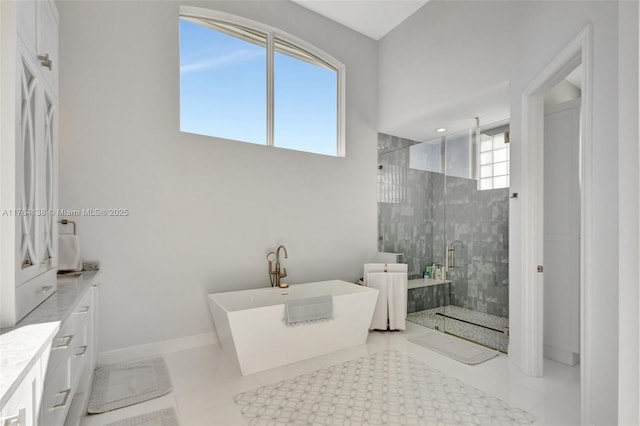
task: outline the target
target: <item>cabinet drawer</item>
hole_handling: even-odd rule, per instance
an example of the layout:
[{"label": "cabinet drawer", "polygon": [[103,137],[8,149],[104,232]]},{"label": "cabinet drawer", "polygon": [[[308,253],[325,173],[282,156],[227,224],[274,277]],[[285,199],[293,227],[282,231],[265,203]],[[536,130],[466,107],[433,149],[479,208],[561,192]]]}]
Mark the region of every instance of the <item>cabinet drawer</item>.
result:
[{"label": "cabinet drawer", "polygon": [[76,319],[75,330],[74,336],[78,337],[76,338],[71,354],[71,383],[76,387],[79,381],[83,374],[87,364],[86,361],[90,352],[89,353],[88,331],[88,324],[87,315],[80,314]]},{"label": "cabinet drawer", "polygon": [[26,315],[55,292],[57,287],[56,274],[56,270],[51,270],[32,279],[17,287],[15,296],[16,300],[16,315],[18,319],[22,319]]},{"label": "cabinet drawer", "polygon": [[68,356],[60,362],[55,370],[48,374],[45,381],[42,408],[42,424],[48,426],[63,425],[72,400],[74,391],[71,386],[70,367],[71,357]]},{"label": "cabinet drawer", "polygon": [[93,314],[92,292],[90,288],[75,307],[71,315],[74,320],[74,333],[75,339],[72,345],[71,358],[71,382],[72,386],[77,386],[82,376],[87,365],[86,361],[89,357],[90,352],[90,332],[91,318]]},{"label": "cabinet drawer", "polygon": [[63,324],[59,332],[55,337],[52,342],[47,371],[47,377],[54,373],[54,372],[62,360],[69,358],[74,350],[77,338],[76,332],[75,321],[76,319],[74,315],[70,315],[68,319]]}]

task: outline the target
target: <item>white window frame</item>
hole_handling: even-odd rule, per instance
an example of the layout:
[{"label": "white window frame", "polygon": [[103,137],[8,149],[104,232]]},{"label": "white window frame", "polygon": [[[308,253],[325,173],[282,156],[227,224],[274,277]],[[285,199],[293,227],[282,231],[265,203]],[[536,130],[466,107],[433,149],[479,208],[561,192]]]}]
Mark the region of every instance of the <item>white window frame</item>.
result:
[{"label": "white window frame", "polygon": [[274,47],[276,38],[310,53],[336,70],[337,74],[337,144],[336,157],[346,157],[346,125],[345,113],[346,97],[345,92],[346,66],[330,55],[314,46],[288,33],[262,23],[227,13],[204,8],[191,6],[180,6],[179,14],[181,18],[192,18],[227,23],[256,30],[267,35],[267,71],[266,75],[267,93],[267,146],[275,146],[274,141],[274,60],[275,56]]}]

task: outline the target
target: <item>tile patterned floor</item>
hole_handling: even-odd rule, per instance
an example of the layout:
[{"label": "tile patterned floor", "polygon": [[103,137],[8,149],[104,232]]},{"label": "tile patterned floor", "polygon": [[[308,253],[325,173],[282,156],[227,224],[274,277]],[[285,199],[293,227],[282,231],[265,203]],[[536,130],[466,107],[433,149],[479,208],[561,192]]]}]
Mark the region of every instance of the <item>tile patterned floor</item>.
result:
[{"label": "tile patterned floor", "polygon": [[535,419],[531,414],[519,408],[510,406],[501,400],[412,358],[390,349],[282,381],[237,395],[235,401],[250,426],[266,426],[274,424],[319,425],[386,425],[390,424],[411,425],[462,425],[487,424],[504,426],[511,425],[531,424]]},{"label": "tile patterned floor", "polygon": [[[508,338],[503,331],[508,325],[508,318],[500,317],[451,305],[447,305],[422,311],[411,313],[407,315],[407,320],[426,327],[439,330],[457,336],[470,340],[500,351],[506,354],[508,349]],[[446,314],[444,316],[438,314]],[[474,325],[478,324],[482,326]]]},{"label": "tile patterned floor", "polygon": [[423,327],[408,322],[406,332],[371,332],[366,344],[349,349],[244,377],[222,351],[218,345],[207,346],[164,355],[173,383],[173,391],[168,395],[136,405],[97,415],[89,415],[83,418],[81,426],[94,426],[103,425],[121,419],[169,407],[175,407],[182,426],[248,425],[234,401],[235,395],[358,358],[392,349],[410,357],[514,406],[528,411],[537,418],[533,425],[579,425],[579,367],[570,367],[545,359],[545,378],[534,378],[525,376],[502,355],[479,365],[471,366],[465,365],[409,342],[407,337],[430,332]]}]

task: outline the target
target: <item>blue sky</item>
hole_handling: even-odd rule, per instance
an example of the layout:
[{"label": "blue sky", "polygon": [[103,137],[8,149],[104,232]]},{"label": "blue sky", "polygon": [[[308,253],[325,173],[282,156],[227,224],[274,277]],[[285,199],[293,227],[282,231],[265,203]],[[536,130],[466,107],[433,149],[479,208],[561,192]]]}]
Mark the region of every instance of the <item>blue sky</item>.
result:
[{"label": "blue sky", "polygon": [[[266,48],[242,40],[185,20],[180,19],[180,89],[181,131],[261,144],[266,144]],[[274,141],[276,146],[331,155],[337,155],[337,73],[280,53],[275,53],[275,97]]]}]

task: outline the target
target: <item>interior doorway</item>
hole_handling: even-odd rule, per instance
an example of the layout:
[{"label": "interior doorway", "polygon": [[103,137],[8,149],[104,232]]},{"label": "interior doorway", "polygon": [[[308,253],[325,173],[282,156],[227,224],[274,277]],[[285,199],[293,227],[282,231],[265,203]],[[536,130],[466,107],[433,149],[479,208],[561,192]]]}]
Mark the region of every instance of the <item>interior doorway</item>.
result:
[{"label": "interior doorway", "polygon": [[581,89],[580,66],[571,75],[578,74],[576,79],[565,79],[545,95],[544,106],[544,238],[543,246],[544,284],[544,303],[543,354],[545,358],[572,366],[578,364],[580,359],[580,186],[579,175],[580,113]]},{"label": "interior doorway", "polygon": [[[547,310],[559,310],[544,295],[552,292],[553,271],[561,275],[564,271],[563,259],[553,258],[553,251],[564,245],[564,253],[571,252],[577,265],[578,285],[573,291],[579,299],[577,310],[577,325],[572,329],[567,326],[566,335],[579,333],[579,338],[571,345],[559,348],[570,363],[580,361],[581,391],[581,403],[583,418],[589,405],[589,348],[590,314],[585,308],[592,285],[585,259],[589,257],[591,242],[590,210],[591,177],[591,70],[592,28],[587,26],[545,67],[522,93],[522,189],[523,193],[521,209],[522,231],[521,247],[522,295],[520,302],[522,326],[522,354],[519,362],[525,372],[533,376],[544,376],[545,336],[545,314]],[[545,154],[545,113],[554,111],[545,107],[543,98],[579,67],[581,71],[580,92],[575,118],[577,122],[578,143],[575,151],[568,149],[566,153],[575,165],[573,177],[577,179],[577,184],[566,185],[566,191],[573,192],[576,197],[574,212],[566,214],[578,224],[575,234],[565,241],[556,241],[556,247],[544,245],[559,235],[544,237],[547,227],[554,231],[553,213],[555,209],[546,209],[545,202],[554,203],[551,199],[565,192],[551,190],[545,186],[545,181],[550,184],[555,172],[547,169],[550,161]],[[549,269],[549,281],[545,275]]]}]

